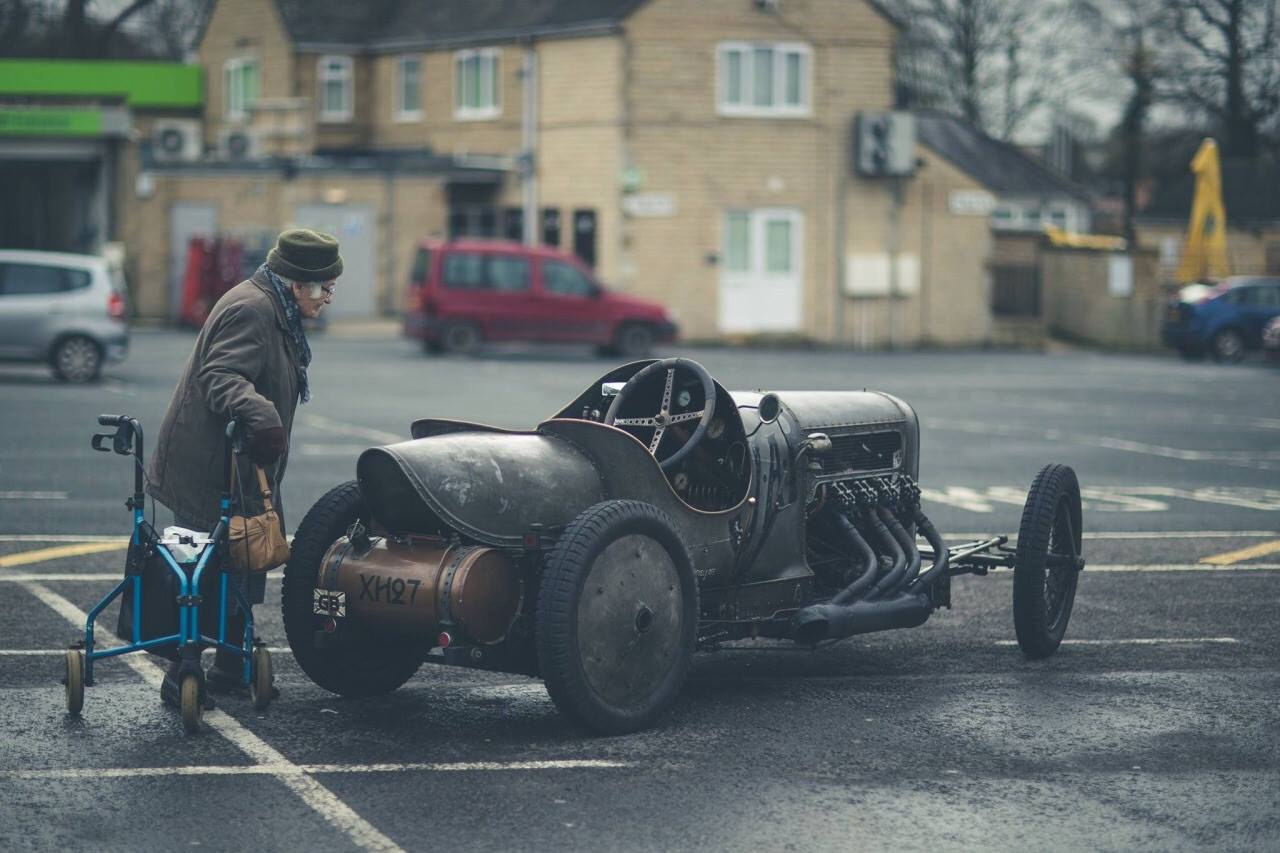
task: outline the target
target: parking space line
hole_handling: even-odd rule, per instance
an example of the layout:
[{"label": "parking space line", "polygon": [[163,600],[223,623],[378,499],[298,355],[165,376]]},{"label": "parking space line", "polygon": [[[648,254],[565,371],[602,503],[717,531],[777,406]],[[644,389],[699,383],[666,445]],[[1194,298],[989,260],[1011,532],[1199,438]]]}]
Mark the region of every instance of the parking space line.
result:
[{"label": "parking space line", "polygon": [[7,568],[67,558],[127,549],[129,540],[117,540],[109,542],[88,542],[50,547],[0,556],[0,568]]},{"label": "parking space line", "polygon": [[1249,547],[1201,558],[1201,563],[1223,566],[1239,563],[1245,560],[1252,559],[1280,552],[1280,540],[1275,540],[1270,542],[1262,543]]},{"label": "parking space line", "polygon": [[[1208,638],[1137,638],[1115,639],[1065,639],[1061,641],[1062,645],[1093,646],[1109,646],[1114,645],[1131,646],[1209,644],[1223,644],[1230,645],[1240,643],[1238,639],[1230,637],[1212,637]],[[1017,640],[997,640],[994,644],[998,646],[1017,646]]]},{"label": "parking space line", "polygon": [[[1082,538],[1086,540],[1141,540],[1184,539],[1237,538],[1243,539],[1276,537],[1276,530],[1266,531],[1083,531]],[[992,535],[990,531],[981,532],[944,534],[944,539],[960,541],[983,539]],[[1010,537],[1012,541],[1016,541],[1016,535]]]},{"label": "parking space line", "polygon": [[[205,713],[205,724],[258,763],[263,771],[278,779],[330,825],[343,833],[358,847],[365,850],[398,851],[402,849],[322,784],[232,717],[220,710],[212,710]],[[76,627],[84,626],[87,614],[70,601],[39,583],[32,582],[23,585],[25,589]],[[122,659],[154,689],[159,688],[163,675],[159,667],[138,655],[127,655]],[[111,632],[99,628],[99,635],[105,642],[120,642]]]},{"label": "parking space line", "polygon": [[1226,573],[1280,570],[1280,563],[1269,563],[1239,564],[1220,566],[1201,563],[1186,564],[1172,563],[1168,564],[1108,564],[1086,565],[1084,573],[1173,572],[1197,572]]}]

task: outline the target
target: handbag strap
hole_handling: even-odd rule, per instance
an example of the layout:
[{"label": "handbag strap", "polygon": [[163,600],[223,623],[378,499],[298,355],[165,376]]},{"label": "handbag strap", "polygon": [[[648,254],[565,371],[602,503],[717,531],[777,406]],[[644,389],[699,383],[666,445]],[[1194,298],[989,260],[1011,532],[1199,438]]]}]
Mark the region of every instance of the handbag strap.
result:
[{"label": "handbag strap", "polygon": [[[264,505],[264,512],[271,512],[274,508],[271,500],[272,492],[268,478],[263,467],[254,463],[255,474],[258,482],[259,489]],[[237,460],[234,455],[231,461],[231,489],[234,495],[236,482],[238,478],[238,467]]]}]

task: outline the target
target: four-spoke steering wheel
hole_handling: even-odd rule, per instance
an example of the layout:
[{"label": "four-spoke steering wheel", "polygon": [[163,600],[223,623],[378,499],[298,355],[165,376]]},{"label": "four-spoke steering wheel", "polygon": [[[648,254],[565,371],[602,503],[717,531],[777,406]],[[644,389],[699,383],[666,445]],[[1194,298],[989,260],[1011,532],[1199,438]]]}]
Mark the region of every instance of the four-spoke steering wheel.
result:
[{"label": "four-spoke steering wheel", "polygon": [[[627,428],[653,429],[648,446],[649,452],[657,458],[663,470],[668,470],[684,459],[703,438],[714,415],[716,396],[714,381],[704,367],[692,360],[680,358],[670,358],[651,363],[630,378],[615,397],[604,418],[604,424]],[[647,417],[618,417],[623,405],[645,382],[664,371],[666,375],[660,409],[655,415]],[[673,389],[677,370],[692,373],[702,386],[704,405],[702,409],[675,414],[671,413]],[[676,451],[664,459],[658,457],[658,449],[668,427],[674,424],[693,421],[699,421],[693,432]]]}]

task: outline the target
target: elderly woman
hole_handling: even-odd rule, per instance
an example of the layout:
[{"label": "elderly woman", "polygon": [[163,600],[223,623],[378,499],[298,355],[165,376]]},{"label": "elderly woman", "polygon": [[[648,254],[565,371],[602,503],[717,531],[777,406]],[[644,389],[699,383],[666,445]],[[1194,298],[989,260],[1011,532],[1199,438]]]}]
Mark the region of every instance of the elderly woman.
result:
[{"label": "elderly woman", "polygon": [[[287,465],[289,440],[297,402],[309,400],[308,371],[312,355],[301,319],[318,317],[333,297],[334,283],[344,268],[337,241],[330,235],[304,229],[282,232],[264,264],[249,279],[233,287],[214,306],[201,331],[165,414],[147,473],[149,494],[173,510],[176,525],[209,532],[217,523],[223,481],[224,428],[231,417],[247,426],[247,456],[266,470],[282,518],[279,490]],[[214,691],[230,689],[240,683],[241,658],[218,649],[205,682]],[[253,516],[263,511],[252,471],[245,464],[236,472],[246,498],[241,513]],[[261,603],[265,586],[265,574],[248,578],[248,602]],[[161,697],[176,704],[176,661],[162,687]],[[243,613],[229,619],[228,636],[239,636],[243,630]]]}]

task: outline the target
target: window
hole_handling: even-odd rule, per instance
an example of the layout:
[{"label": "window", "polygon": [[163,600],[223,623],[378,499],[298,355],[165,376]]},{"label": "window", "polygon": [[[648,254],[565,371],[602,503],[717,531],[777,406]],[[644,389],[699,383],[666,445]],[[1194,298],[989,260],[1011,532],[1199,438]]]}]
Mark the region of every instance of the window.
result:
[{"label": "window", "polygon": [[342,56],[325,56],[320,58],[318,65],[318,82],[320,106],[320,121],[339,122],[350,121],[353,115],[353,71],[351,58]]},{"label": "window", "polygon": [[396,64],[396,76],[394,118],[398,121],[415,121],[422,119],[421,96],[421,63],[418,57],[401,57]]},{"label": "window", "polygon": [[259,97],[260,91],[258,64],[256,59],[248,58],[233,58],[224,64],[225,117],[229,119],[243,119]]},{"label": "window", "polygon": [[576,268],[563,262],[546,260],[542,262],[543,289],[548,293],[560,296],[584,298],[594,296],[598,290],[594,284]]},{"label": "window", "polygon": [[443,283],[444,287],[457,290],[485,290],[509,292],[527,291],[529,287],[529,262],[523,258],[467,252],[451,252],[444,258]]},{"label": "window", "polygon": [[483,119],[497,117],[501,111],[499,87],[499,53],[497,49],[489,49],[461,51],[455,54],[455,117],[462,119]]},{"label": "window", "polygon": [[767,116],[806,116],[810,114],[810,77],[811,49],[805,44],[753,44],[725,41],[718,46],[718,112],[725,115]]},{"label": "window", "polygon": [[41,295],[60,293],[84,288],[90,286],[91,274],[87,270],[32,264],[11,263],[0,267],[0,295],[9,296]]},{"label": "window", "polygon": [[728,272],[748,272],[750,267],[749,246],[750,215],[744,212],[729,212],[726,218],[726,236],[724,266]]}]

